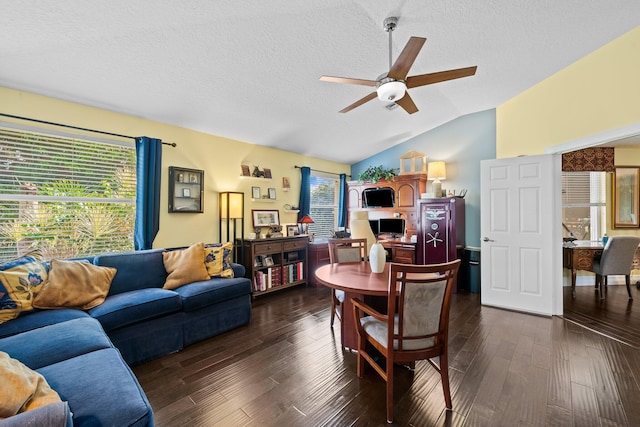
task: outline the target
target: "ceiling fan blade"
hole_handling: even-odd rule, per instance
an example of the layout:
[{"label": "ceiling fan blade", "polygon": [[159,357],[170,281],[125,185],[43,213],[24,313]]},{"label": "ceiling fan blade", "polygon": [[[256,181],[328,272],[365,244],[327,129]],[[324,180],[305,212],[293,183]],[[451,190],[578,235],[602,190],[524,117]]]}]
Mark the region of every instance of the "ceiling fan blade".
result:
[{"label": "ceiling fan blade", "polygon": [[411,37],[389,71],[387,75],[390,78],[396,80],[404,80],[427,38]]},{"label": "ceiling fan blade", "polygon": [[319,80],[323,81],[350,84],[360,85],[374,87],[379,83],[374,80],[357,79],[351,78],[340,77],[326,76],[321,76]]},{"label": "ceiling fan blade", "polygon": [[373,99],[377,98],[377,92],[373,92],[368,95],[352,104],[339,111],[340,113],[344,113],[348,112],[365,103]]},{"label": "ceiling fan blade", "polygon": [[407,113],[412,114],[418,111],[417,107],[410,96],[408,92],[406,92],[404,96],[401,98],[395,101],[395,103],[401,106]]},{"label": "ceiling fan blade", "polygon": [[470,67],[450,70],[426,74],[411,76],[406,79],[407,88],[412,88],[450,80],[471,76],[476,73],[477,66]]}]

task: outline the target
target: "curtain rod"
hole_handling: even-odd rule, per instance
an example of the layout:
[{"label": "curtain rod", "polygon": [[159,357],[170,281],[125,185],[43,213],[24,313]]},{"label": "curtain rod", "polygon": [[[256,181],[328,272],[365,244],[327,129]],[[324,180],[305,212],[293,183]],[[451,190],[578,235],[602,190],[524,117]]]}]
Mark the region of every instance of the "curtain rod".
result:
[{"label": "curtain rod", "polygon": [[[19,116],[2,113],[0,113],[0,116],[16,119],[34,122],[42,124],[50,125],[72,129],[84,131],[106,135],[119,137],[123,138],[134,139],[135,141],[136,137],[131,136],[113,133],[97,130],[80,127],[64,124],[58,123],[35,119]],[[162,142],[163,145],[169,145],[173,147],[177,147],[177,143]]]},{"label": "curtain rod", "polygon": [[[339,177],[340,173],[338,173],[332,172],[319,170],[311,168],[309,169],[316,172],[326,173],[324,174],[338,175]],[[304,166],[300,166],[296,165],[293,167],[297,168],[301,168]],[[344,174],[348,177],[351,177],[351,175],[349,174]]]}]

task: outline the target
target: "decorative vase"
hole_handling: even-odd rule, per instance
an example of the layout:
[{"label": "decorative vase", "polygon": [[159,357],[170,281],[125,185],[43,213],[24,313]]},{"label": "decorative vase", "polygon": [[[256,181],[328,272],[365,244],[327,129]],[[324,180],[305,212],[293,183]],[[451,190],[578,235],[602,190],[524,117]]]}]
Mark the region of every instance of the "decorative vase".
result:
[{"label": "decorative vase", "polygon": [[372,273],[380,273],[384,271],[386,256],[385,251],[381,243],[374,243],[371,247],[369,255],[369,260]]}]

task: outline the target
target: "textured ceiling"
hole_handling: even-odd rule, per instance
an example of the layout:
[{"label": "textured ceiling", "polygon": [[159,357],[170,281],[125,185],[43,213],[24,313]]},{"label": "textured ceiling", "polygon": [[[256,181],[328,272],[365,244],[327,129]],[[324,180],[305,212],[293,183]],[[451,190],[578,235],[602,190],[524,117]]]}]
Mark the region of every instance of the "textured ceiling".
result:
[{"label": "textured ceiling", "polygon": [[[401,1],[355,0],[291,1],[275,0],[55,0],[0,0],[0,86],[37,93],[240,140],[345,163],[355,162],[463,115],[493,108],[637,26],[640,20],[640,0],[409,0]],[[409,90],[420,112],[409,115],[399,108],[389,111],[376,99],[344,115],[337,111],[370,93],[371,88],[318,81],[322,74],[369,79],[375,79],[388,68],[388,34],[381,28],[384,17],[399,16],[398,27],[393,35],[393,60],[412,35],[428,39],[408,75],[478,65],[476,76]]]}]

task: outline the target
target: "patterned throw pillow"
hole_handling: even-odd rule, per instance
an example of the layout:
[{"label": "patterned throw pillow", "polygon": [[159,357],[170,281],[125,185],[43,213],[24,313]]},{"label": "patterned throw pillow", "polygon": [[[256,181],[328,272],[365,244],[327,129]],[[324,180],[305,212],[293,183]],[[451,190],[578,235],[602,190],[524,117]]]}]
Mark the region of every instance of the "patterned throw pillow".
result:
[{"label": "patterned throw pillow", "polygon": [[231,264],[231,255],[233,248],[231,241],[223,244],[210,244],[205,247],[205,266],[210,277],[214,277],[233,278],[234,276],[233,270]]},{"label": "patterned throw pillow", "polygon": [[34,297],[47,280],[48,274],[46,269],[42,262],[42,256],[37,252],[32,252],[17,259],[0,264],[0,324],[16,318],[22,311],[29,311],[33,309],[32,302]]}]

